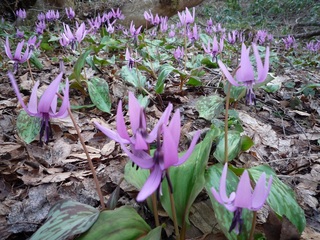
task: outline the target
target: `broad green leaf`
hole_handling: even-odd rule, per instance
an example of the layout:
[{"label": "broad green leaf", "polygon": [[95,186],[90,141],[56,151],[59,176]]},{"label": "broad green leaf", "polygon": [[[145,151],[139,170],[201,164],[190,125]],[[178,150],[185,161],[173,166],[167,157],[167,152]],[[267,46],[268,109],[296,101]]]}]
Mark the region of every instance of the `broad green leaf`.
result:
[{"label": "broad green leaf", "polygon": [[[241,239],[245,240],[248,239],[250,232],[253,213],[246,209],[243,209],[242,213],[242,217],[244,221],[244,225],[242,227],[242,231],[240,235],[236,235],[233,230],[230,234],[229,231],[233,217],[233,213],[228,211],[225,207],[216,201],[211,191],[212,186],[219,192],[220,180],[222,172],[223,166],[222,164],[217,164],[212,166],[207,170],[205,175],[206,181],[206,190],[210,198],[214,211],[216,218],[220,228],[228,239]],[[235,192],[239,181],[239,179],[233,172],[228,169],[226,189],[228,197],[233,192]]]},{"label": "broad green leaf", "polygon": [[89,55],[91,53],[92,49],[89,49],[82,54],[80,56],[76,62],[74,66],[74,71],[75,79],[79,82],[81,79],[80,80],[82,68],[84,67],[86,60],[86,59]]},{"label": "broad green leaf", "polygon": [[[205,181],[204,174],[207,164],[209,157],[213,139],[218,136],[218,130],[210,130],[207,134],[204,140],[197,144],[192,154],[187,161],[183,164],[177,167],[171,167],[169,170],[169,174],[173,189],[173,193],[175,204],[178,223],[181,227],[185,221],[188,225],[189,223],[188,217],[190,209],[194,201],[198,195],[204,187]],[[170,202],[168,185],[166,179],[162,183],[162,191],[161,202],[163,207],[172,219],[172,212]]]},{"label": "broad green leaf", "polygon": [[[240,152],[241,148],[241,143],[240,145],[241,140],[240,133],[238,132],[233,131],[229,131],[228,134],[228,161],[230,161],[237,157]],[[214,157],[221,163],[224,162],[225,156],[225,140],[224,133],[223,135],[219,140],[214,153]]]},{"label": "broad green leaf", "polygon": [[205,118],[206,119],[210,121],[218,116],[224,109],[224,99],[220,97],[217,95],[211,95],[213,96],[202,97],[197,101],[196,105],[196,109],[199,113],[199,117]]},{"label": "broad green leaf", "polygon": [[217,68],[219,67],[217,63],[216,62],[212,62],[209,58],[203,58],[201,62],[203,64],[207,67],[210,68]]},{"label": "broad green leaf", "polygon": [[50,42],[59,41],[61,37],[60,36],[52,35],[51,35],[49,40],[47,41]]},{"label": "broad green leaf", "polygon": [[91,206],[84,204],[71,200],[61,200],[53,206],[49,212],[48,217],[45,223],[32,235],[31,240],[53,240],[51,239],[60,240],[68,239],[71,237],[84,232],[88,230],[96,221],[99,215],[99,211]]},{"label": "broad green leaf", "polygon": [[241,149],[242,151],[246,151],[250,149],[254,144],[253,140],[248,136],[244,135],[245,136],[241,136]]},{"label": "broad green leaf", "polygon": [[98,109],[104,112],[110,113],[111,105],[111,101],[109,91],[108,83],[103,79],[97,77],[93,77],[87,82],[88,86],[88,89],[91,100],[95,105]]},{"label": "broad green leaf", "polygon": [[161,236],[162,226],[158,226],[160,227],[157,227],[153,229],[149,232],[147,236],[143,237],[140,239],[138,240],[161,240]]},{"label": "broad green leaf", "polygon": [[151,230],[151,228],[132,207],[124,206],[114,210],[108,210],[101,212],[98,219],[95,223],[90,229],[90,230],[80,236],[78,239],[83,240],[93,239],[106,240],[114,240],[133,239],[131,240],[140,239],[146,237]]},{"label": "broad green leaf", "polygon": [[38,59],[34,54],[33,52],[30,59],[30,61],[37,69],[41,70],[43,68],[43,64],[39,61],[39,57]]},{"label": "broad green leaf", "polygon": [[39,134],[41,126],[41,122],[40,118],[29,116],[23,109],[19,114],[17,118],[17,123],[16,121],[18,135],[28,144],[32,142],[36,137]]},{"label": "broad green leaf", "polygon": [[168,76],[175,68],[172,66],[168,64],[164,64],[164,65],[160,67],[159,73],[157,81],[155,88],[156,93],[160,94],[163,93],[164,89],[164,83]]},{"label": "broad green leaf", "polygon": [[304,212],[297,202],[295,198],[293,190],[279,179],[274,172],[269,166],[262,165],[255,167],[248,170],[251,176],[256,183],[264,171],[268,176],[272,175],[273,177],[271,189],[270,193],[268,197],[267,202],[271,208],[277,215],[281,217],[286,216],[289,220],[292,223],[296,226],[300,233],[302,233],[306,225],[306,220]]},{"label": "broad green leaf", "polygon": [[134,86],[134,87],[139,88],[143,88],[145,85],[146,81],[146,77],[142,75],[140,71],[139,70],[135,68],[131,69],[126,65],[124,66],[123,66],[120,72],[122,78],[126,81]]},{"label": "broad green leaf", "polygon": [[[230,99],[234,101],[237,101],[241,99],[241,98],[245,96],[246,92],[246,87],[240,86],[235,86],[231,85],[230,94]],[[231,83],[227,82],[224,86],[224,93],[227,94],[228,90],[228,85]]]},{"label": "broad green leaf", "polygon": [[281,86],[278,84],[268,84],[264,86],[262,86],[260,87],[268,93],[274,93],[279,90]]},{"label": "broad green leaf", "polygon": [[191,76],[187,82],[186,83],[187,85],[194,86],[201,86],[202,84],[202,83],[199,77],[195,76]]}]

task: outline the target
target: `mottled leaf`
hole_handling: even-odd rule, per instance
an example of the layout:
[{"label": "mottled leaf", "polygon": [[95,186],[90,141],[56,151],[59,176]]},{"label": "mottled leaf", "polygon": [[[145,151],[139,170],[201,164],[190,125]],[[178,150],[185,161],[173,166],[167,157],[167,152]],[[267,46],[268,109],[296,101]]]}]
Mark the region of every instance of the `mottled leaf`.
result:
[{"label": "mottled leaf", "polygon": [[123,206],[114,210],[108,210],[101,212],[98,219],[95,223],[90,229],[90,230],[83,234],[78,239],[82,240],[93,239],[106,240],[139,239],[148,235],[151,230],[151,228],[132,207],[127,206]]},{"label": "mottled leaf", "polygon": [[74,76],[77,81],[80,81],[81,79],[81,72],[85,64],[86,60],[86,59],[89,55],[91,53],[92,49],[88,49],[87,51],[80,55],[80,56],[76,62],[74,66]]},{"label": "mottled leaf", "polygon": [[250,149],[254,144],[253,140],[248,136],[244,135],[245,136],[241,136],[241,149],[242,151],[246,151]]},{"label": "mottled leaf", "polygon": [[17,128],[18,135],[28,144],[32,142],[36,137],[39,134],[41,126],[41,122],[40,118],[30,116],[23,110],[19,113],[16,124]]},{"label": "mottled leaf", "polygon": [[[248,239],[250,232],[253,213],[246,209],[243,209],[242,213],[242,217],[244,221],[244,223],[242,227],[242,231],[240,235],[236,235],[233,230],[230,234],[229,231],[233,217],[233,213],[228,211],[225,207],[217,202],[212,194],[211,189],[213,186],[219,193],[220,180],[222,172],[223,166],[222,164],[217,164],[212,166],[207,170],[205,175],[206,179],[206,190],[210,198],[215,214],[215,216],[220,227],[223,232],[228,239],[241,239],[245,240]],[[233,192],[235,192],[239,181],[239,179],[233,172],[228,169],[226,189],[228,197]]]},{"label": "mottled leaf", "polygon": [[146,77],[142,75],[140,71],[139,70],[135,68],[131,69],[126,65],[122,67],[120,72],[121,76],[124,80],[132,85],[137,88],[143,88],[145,85],[146,81]]},{"label": "mottled leaf", "polygon": [[49,212],[48,217],[45,223],[32,235],[31,240],[62,240],[67,239],[75,235],[80,234],[86,231],[94,224],[97,219],[99,215],[99,211],[91,206],[84,204],[71,200],[61,200],[53,206]]},{"label": "mottled leaf", "polygon": [[161,238],[161,236],[162,226],[158,226],[160,227],[157,227],[153,229],[149,232],[147,236],[143,237],[140,239],[138,240],[160,240]]},{"label": "mottled leaf", "polygon": [[163,93],[164,89],[164,83],[168,76],[175,68],[172,66],[168,64],[165,64],[160,68],[158,77],[157,82],[155,88],[156,93],[160,94]]},{"label": "mottled leaf", "polygon": [[224,109],[224,99],[220,97],[217,95],[214,95],[206,97],[202,97],[197,101],[196,105],[196,109],[199,113],[199,117],[205,118],[206,119],[210,121],[217,117]]},{"label": "mottled leaf", "polygon": [[265,172],[268,176],[273,175],[273,180],[271,190],[269,195],[267,201],[272,210],[280,217],[286,216],[290,222],[291,222],[296,226],[300,233],[302,233],[306,225],[306,220],[304,212],[297,202],[295,198],[293,190],[279,179],[274,172],[269,166],[262,165],[249,169],[249,172],[255,182],[257,182],[262,173]]},{"label": "mottled leaf", "polygon": [[[228,161],[230,161],[237,157],[240,152],[241,148],[241,143],[240,145],[241,140],[240,133],[235,131],[229,131],[228,134]],[[224,133],[223,135],[219,140],[214,153],[214,157],[221,163],[224,162],[225,156],[225,140]]]},{"label": "mottled leaf", "polygon": [[103,79],[97,77],[93,77],[87,82],[88,86],[88,89],[91,100],[99,110],[109,113],[110,113],[111,106],[111,102],[108,83]]}]

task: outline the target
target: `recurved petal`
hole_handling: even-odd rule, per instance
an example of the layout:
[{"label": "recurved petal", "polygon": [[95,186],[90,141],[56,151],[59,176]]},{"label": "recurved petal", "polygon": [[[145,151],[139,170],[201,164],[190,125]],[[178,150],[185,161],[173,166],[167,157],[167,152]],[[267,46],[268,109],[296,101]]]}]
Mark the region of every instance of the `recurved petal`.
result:
[{"label": "recurved petal", "polygon": [[28,110],[33,113],[36,114],[38,111],[37,107],[38,103],[37,92],[39,84],[39,81],[37,81],[32,89],[31,95],[30,98],[28,105]]},{"label": "recurved petal", "polygon": [[226,67],[221,60],[218,60],[218,64],[223,73],[227,79],[232,85],[236,86],[240,86],[241,85],[237,83],[231,75],[229,71],[228,71]]},{"label": "recurved petal", "polygon": [[162,172],[159,166],[157,165],[155,165],[144,185],[140,191],[137,197],[137,201],[139,202],[143,201],[156,191],[159,186],[161,182],[162,174]]},{"label": "recurved petal", "polygon": [[266,187],[266,174],[264,173],[263,172],[256,184],[256,186],[252,195],[252,203],[251,210],[256,211],[260,209],[264,204],[269,194],[271,187],[272,180],[272,176],[270,176],[268,184],[268,187]]},{"label": "recurved petal", "polygon": [[141,115],[142,108],[139,103],[138,101],[132,92],[129,92],[129,114],[131,126],[133,133],[135,133],[140,126],[140,117],[143,117],[142,113]]},{"label": "recurved petal", "polygon": [[180,112],[178,108],[171,119],[170,123],[168,127],[174,140],[174,142],[176,145],[177,148],[180,140],[181,128]]},{"label": "recurved petal", "polygon": [[122,101],[120,100],[118,104],[116,119],[116,123],[117,131],[121,138],[127,139],[128,141],[130,140],[125,123],[125,122],[122,109]]},{"label": "recurved petal", "polygon": [[22,49],[24,44],[24,40],[20,42],[19,42],[16,49],[14,56],[14,60],[19,60],[21,59]]},{"label": "recurved petal", "polygon": [[12,60],[13,59],[12,54],[10,48],[9,40],[7,36],[6,41],[6,42],[4,46],[5,47],[5,51],[8,57],[8,58]]},{"label": "recurved petal", "polygon": [[242,50],[241,55],[240,66],[238,70],[236,72],[236,77],[237,81],[241,82],[254,81],[254,71],[251,61],[250,63],[250,59],[249,54],[250,48],[247,49],[245,45],[246,44],[242,44]]},{"label": "recurved petal", "polygon": [[173,107],[171,103],[169,103],[169,104],[163,113],[161,117],[153,129],[148,136],[146,140],[149,143],[153,142],[156,138],[158,133],[159,126],[160,128],[162,125],[166,126],[168,122],[171,112]]},{"label": "recurved petal", "polygon": [[244,208],[250,209],[252,204],[252,197],[250,181],[249,175],[247,171],[248,170],[245,170],[240,178],[237,189],[234,204],[235,207]]},{"label": "recurved petal", "polygon": [[108,137],[113,140],[119,143],[127,144],[130,143],[128,140],[124,139],[121,138],[118,133],[107,128],[103,126],[97,122],[94,122],[95,126]]},{"label": "recurved petal", "polygon": [[59,87],[63,74],[64,73],[60,73],[52,82],[45,91],[42,96],[39,102],[38,108],[39,112],[44,113],[48,113],[50,112],[51,104],[58,91]]},{"label": "recurved petal", "polygon": [[162,147],[163,153],[164,163],[163,167],[164,169],[168,169],[169,167],[177,164],[179,160],[178,157],[178,147],[171,133],[171,131],[168,127],[164,126],[163,127],[163,143]]},{"label": "recurved petal", "polygon": [[225,163],[220,180],[220,184],[219,188],[221,199],[224,203],[231,203],[235,198],[235,194],[233,191],[230,195],[230,197],[227,196],[226,188],[227,174],[228,169],[228,165],[229,164]]},{"label": "recurved petal", "polygon": [[58,113],[55,114],[50,117],[60,118],[63,118],[67,116],[68,114],[68,108],[70,107],[69,92],[69,81],[67,78],[64,92],[63,101],[58,112]]},{"label": "recurved petal", "polygon": [[31,112],[26,106],[23,100],[17,84],[15,79],[12,73],[10,72],[8,72],[8,76],[12,85],[13,88],[21,105],[23,108],[29,115],[33,116],[36,114],[32,112]]},{"label": "recurved petal", "polygon": [[192,141],[188,149],[183,156],[179,158],[178,162],[175,164],[174,165],[174,166],[178,166],[185,162],[190,156],[192,153],[198,140],[200,136],[200,131],[197,131],[194,136]]}]

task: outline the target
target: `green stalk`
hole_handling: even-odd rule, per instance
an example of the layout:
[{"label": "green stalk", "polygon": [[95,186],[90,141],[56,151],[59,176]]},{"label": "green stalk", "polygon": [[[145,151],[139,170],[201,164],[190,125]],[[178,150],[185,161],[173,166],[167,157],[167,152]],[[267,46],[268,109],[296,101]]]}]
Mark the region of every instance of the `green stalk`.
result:
[{"label": "green stalk", "polygon": [[252,225],[250,233],[249,240],[253,240],[254,238],[254,233],[256,225],[257,211],[254,211],[253,214]]}]

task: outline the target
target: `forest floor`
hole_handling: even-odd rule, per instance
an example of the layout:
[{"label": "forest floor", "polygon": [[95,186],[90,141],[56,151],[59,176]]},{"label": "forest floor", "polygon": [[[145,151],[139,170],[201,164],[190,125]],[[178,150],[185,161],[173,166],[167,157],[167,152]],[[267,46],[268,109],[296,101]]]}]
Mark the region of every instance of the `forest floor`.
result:
[{"label": "forest floor", "polygon": [[[299,45],[298,50],[286,51],[281,44],[281,38],[274,38],[279,43],[270,48],[277,55],[271,63],[269,72],[275,77],[273,84],[278,86],[276,91],[256,88],[257,106],[246,106],[243,99],[230,106],[238,111],[245,134],[252,138],[255,144],[249,151],[243,153],[234,160],[239,167],[267,164],[276,172],[278,177],[292,188],[301,207],[305,211],[307,226],[300,239],[320,239],[320,73],[320,63],[319,50],[312,58],[306,57],[305,43],[311,38],[297,38]],[[41,226],[51,206],[60,199],[70,198],[95,207],[99,205],[99,199],[86,158],[70,118],[52,120],[53,138],[47,145],[39,146],[39,138],[27,145],[17,134],[16,123],[20,107],[7,75],[8,65],[2,64],[0,68],[0,227],[0,239],[26,239]],[[116,143],[108,139],[92,125],[95,120],[106,122],[110,128],[115,129],[115,115],[119,99],[127,100],[127,91],[137,91],[125,82],[118,73],[122,67],[114,65],[104,68],[102,73],[92,73],[88,67],[85,72],[103,78],[108,82],[112,103],[111,114],[105,113],[93,107],[73,110],[73,114],[79,126],[95,167],[103,194],[107,200],[119,183],[121,190],[118,205],[132,205],[146,218],[151,217],[143,203],[137,204],[135,200],[138,190],[123,180],[124,167],[128,160]],[[222,77],[218,69],[205,68],[206,74],[201,77],[201,86],[185,86],[181,92],[177,83],[177,77],[173,74],[168,78],[165,92],[159,96],[150,88],[150,102],[146,113],[150,123],[155,123],[170,101],[176,109],[180,109],[183,121],[182,132],[184,143],[188,142],[187,134],[196,130],[210,128],[211,122],[199,116],[195,106],[198,97],[216,94],[224,98],[224,92],[220,84]],[[192,225],[187,234],[187,239],[223,239],[222,234],[215,228],[208,230],[208,225],[217,223],[207,221],[213,213],[208,195],[203,191],[196,200],[192,208],[190,219]],[[33,76],[46,84],[59,73],[57,59],[61,52],[50,51],[39,54],[39,58],[44,66],[42,70],[32,68]],[[23,87],[25,96],[29,94],[33,84],[28,67],[21,67],[17,79]],[[286,31],[293,35],[304,34],[317,30],[314,26],[295,26],[293,19],[289,19],[290,27]],[[91,105],[89,95],[85,96],[74,88],[72,92],[71,105]],[[206,2],[196,10],[203,19],[199,21],[204,24],[213,7]],[[258,223],[258,230],[270,224],[261,213]],[[282,229],[282,239],[295,239],[296,235],[292,236]],[[270,30],[276,36],[287,35],[275,28]],[[72,64],[66,64],[66,74],[71,74],[73,70]],[[2,61],[7,61],[3,47],[0,48]],[[172,226],[167,216],[162,216],[162,221]],[[6,38],[0,35],[2,47]],[[217,161],[212,157],[208,164],[212,164]],[[284,229],[289,227],[281,224],[277,228]],[[249,25],[243,27],[248,30]],[[283,28],[289,27],[287,23]]]}]

